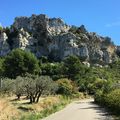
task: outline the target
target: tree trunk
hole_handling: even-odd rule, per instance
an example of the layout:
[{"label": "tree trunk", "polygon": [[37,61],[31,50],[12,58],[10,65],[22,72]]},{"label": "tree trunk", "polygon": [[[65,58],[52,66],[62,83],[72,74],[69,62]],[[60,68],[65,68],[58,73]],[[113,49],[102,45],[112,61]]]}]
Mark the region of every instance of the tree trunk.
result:
[{"label": "tree trunk", "polygon": [[17,96],[18,100],[20,100],[21,95],[19,93]]},{"label": "tree trunk", "polygon": [[35,101],[36,97],[33,97],[33,103],[35,103]]},{"label": "tree trunk", "polygon": [[37,97],[36,103],[40,102],[39,101],[39,99],[41,95],[41,93],[39,93]]},{"label": "tree trunk", "polygon": [[31,95],[30,97],[30,101],[31,105],[33,103],[33,99]]},{"label": "tree trunk", "polygon": [[37,99],[38,92],[36,92],[35,97],[34,95],[33,99],[34,104],[36,101],[36,97]]}]

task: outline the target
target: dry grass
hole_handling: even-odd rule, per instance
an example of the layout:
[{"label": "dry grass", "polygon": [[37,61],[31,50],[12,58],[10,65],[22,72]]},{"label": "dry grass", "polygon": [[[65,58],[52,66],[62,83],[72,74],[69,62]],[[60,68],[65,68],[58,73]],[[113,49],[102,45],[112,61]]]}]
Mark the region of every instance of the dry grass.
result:
[{"label": "dry grass", "polygon": [[29,104],[29,100],[26,100],[25,97],[22,97],[20,101],[14,99],[17,97],[14,96],[10,97],[6,96],[8,97],[3,97],[1,98],[0,96],[0,120],[18,120],[23,116],[27,116],[33,113],[34,114],[35,114],[39,113],[45,109],[50,108],[50,107],[56,105],[54,104],[59,104],[61,101],[61,96],[51,96],[45,97],[40,99],[39,103],[35,104]]},{"label": "dry grass", "polygon": [[17,120],[19,115],[19,112],[16,107],[9,102],[6,98],[2,99],[4,98],[0,98],[0,120],[10,120],[14,119]]},{"label": "dry grass", "polygon": [[14,99],[17,97],[13,96],[12,97],[8,97],[0,98],[0,120],[20,120],[18,119],[22,116],[20,115],[27,115],[31,113],[38,113],[43,110],[51,106],[60,102],[60,96],[52,96],[44,98],[41,98],[39,103],[35,104],[29,104],[29,100],[26,100],[24,96],[20,101]]},{"label": "dry grass", "polygon": [[35,112],[39,112],[44,109],[48,108],[48,107],[53,105],[59,103],[60,99],[59,96],[55,96],[57,97],[48,97],[42,100],[37,104],[33,104],[32,108]]},{"label": "dry grass", "polygon": [[29,101],[24,99],[23,99],[20,101],[14,101],[14,103],[18,108],[22,108],[19,110],[28,112],[32,112],[36,113],[41,111],[46,108],[55,104],[59,103],[60,99],[59,96],[52,96],[50,97],[41,98],[39,102],[40,103],[34,104],[26,104],[30,102]]}]

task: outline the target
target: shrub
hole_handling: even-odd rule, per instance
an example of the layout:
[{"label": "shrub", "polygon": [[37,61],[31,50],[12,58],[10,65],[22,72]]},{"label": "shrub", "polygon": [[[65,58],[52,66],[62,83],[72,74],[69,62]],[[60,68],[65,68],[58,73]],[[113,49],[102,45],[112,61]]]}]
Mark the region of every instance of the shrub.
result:
[{"label": "shrub", "polygon": [[101,91],[97,92],[95,96],[95,102],[99,103],[100,104],[105,106],[111,110],[112,112],[120,114],[120,89],[115,89],[117,90],[114,90],[107,94],[103,94],[103,92]]},{"label": "shrub", "polygon": [[57,81],[58,87],[58,91],[57,92],[58,94],[67,95],[72,95],[74,88],[71,80],[70,80],[66,78],[62,79],[60,79]]}]

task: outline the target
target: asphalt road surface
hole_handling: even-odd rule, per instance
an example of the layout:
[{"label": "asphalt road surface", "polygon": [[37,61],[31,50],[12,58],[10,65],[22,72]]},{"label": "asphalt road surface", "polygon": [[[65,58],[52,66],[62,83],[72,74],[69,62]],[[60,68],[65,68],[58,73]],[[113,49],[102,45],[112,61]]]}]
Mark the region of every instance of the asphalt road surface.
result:
[{"label": "asphalt road surface", "polygon": [[51,115],[46,118],[42,119],[45,120],[115,120],[109,115],[108,115],[107,111],[106,113],[104,109],[93,103],[94,101],[91,99],[87,99],[89,100],[83,100],[74,102],[69,105],[64,109]]}]

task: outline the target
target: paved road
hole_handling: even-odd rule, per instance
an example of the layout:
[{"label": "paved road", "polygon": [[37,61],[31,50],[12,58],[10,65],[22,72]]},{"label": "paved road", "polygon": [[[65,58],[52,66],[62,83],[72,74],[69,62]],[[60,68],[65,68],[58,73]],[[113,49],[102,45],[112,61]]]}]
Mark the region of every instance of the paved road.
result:
[{"label": "paved road", "polygon": [[94,104],[92,99],[88,99],[90,100],[78,101],[74,102],[69,105],[64,109],[42,120],[113,120],[113,118],[108,115],[103,108],[101,108],[98,106]]}]

